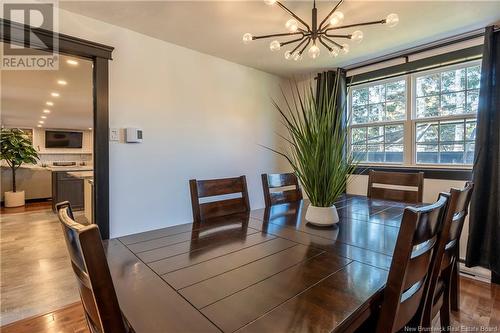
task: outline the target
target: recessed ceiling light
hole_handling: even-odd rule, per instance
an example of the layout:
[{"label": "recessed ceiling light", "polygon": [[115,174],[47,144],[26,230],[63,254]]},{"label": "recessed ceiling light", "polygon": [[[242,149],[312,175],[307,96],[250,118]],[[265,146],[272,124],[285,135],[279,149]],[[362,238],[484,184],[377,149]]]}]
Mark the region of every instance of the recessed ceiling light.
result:
[{"label": "recessed ceiling light", "polygon": [[70,59],[69,59],[65,61],[67,62],[67,63],[71,65],[78,65],[78,61]]},{"label": "recessed ceiling light", "polygon": [[39,128],[43,126],[39,124],[39,125],[36,126],[39,127]]},{"label": "recessed ceiling light", "polygon": [[48,102],[47,100],[46,105],[51,106],[55,105],[54,104],[53,102],[49,101]]},{"label": "recessed ceiling light", "polygon": [[87,128],[90,130],[92,130],[92,127]]},{"label": "recessed ceiling light", "polygon": [[56,82],[60,85],[67,85],[67,81],[63,80],[59,80]]},{"label": "recessed ceiling light", "polygon": [[40,124],[44,124],[44,121],[40,120],[39,122]]},{"label": "recessed ceiling light", "polygon": [[51,95],[51,96],[55,97],[59,97],[60,95],[60,94],[56,92],[52,92]]},{"label": "recessed ceiling light", "polygon": [[48,117],[44,116],[41,116],[41,119],[46,119]]},{"label": "recessed ceiling light", "polygon": [[43,113],[49,114],[51,111],[47,109],[45,109],[44,108]]}]

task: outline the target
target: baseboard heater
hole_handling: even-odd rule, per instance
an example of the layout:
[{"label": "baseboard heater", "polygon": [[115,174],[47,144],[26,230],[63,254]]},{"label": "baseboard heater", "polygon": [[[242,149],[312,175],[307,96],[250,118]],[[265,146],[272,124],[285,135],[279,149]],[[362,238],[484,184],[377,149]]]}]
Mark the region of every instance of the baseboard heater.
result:
[{"label": "baseboard heater", "polygon": [[464,262],[461,260],[459,263],[459,270],[461,275],[467,277],[480,281],[488,283],[492,282],[491,281],[491,271],[487,269],[480,267],[466,267]]}]

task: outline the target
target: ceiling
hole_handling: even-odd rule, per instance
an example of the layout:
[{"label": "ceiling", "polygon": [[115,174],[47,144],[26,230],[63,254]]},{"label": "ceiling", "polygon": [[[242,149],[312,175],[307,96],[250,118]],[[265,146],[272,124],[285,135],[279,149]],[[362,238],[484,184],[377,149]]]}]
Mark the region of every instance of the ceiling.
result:
[{"label": "ceiling", "polygon": [[[285,76],[309,73],[339,66],[345,66],[417,45],[477,29],[500,21],[499,1],[347,1],[338,8],[345,14],[344,24],[348,24],[383,19],[390,13],[398,13],[401,22],[394,28],[381,25],[361,27],[365,37],[361,44],[352,44],[350,53],[336,58],[329,57],[324,47],[319,59],[313,60],[305,56],[301,62],[283,59],[284,50],[272,53],[269,49],[269,40],[254,41],[248,45],[242,44],[242,35],[248,31],[254,35],[285,32],[284,24],[290,17],[276,6],[268,6],[262,1],[58,1],[61,8],[130,29],[169,42],[278,75]],[[312,1],[286,1],[286,5],[306,21],[310,23]],[[319,20],[328,13],[335,1],[318,2]],[[345,29],[346,34],[356,29]]]},{"label": "ceiling", "polygon": [[[92,65],[91,61],[61,55],[59,61],[59,70],[3,70],[1,74],[1,125],[10,126],[36,128],[40,121],[44,121],[43,128],[60,129],[87,129],[93,126]],[[78,65],[69,65],[66,61],[70,59],[76,60]],[[51,96],[51,92],[58,92],[61,96],[55,97]],[[63,80],[68,83],[64,85],[58,84],[57,80]],[[48,101],[53,103],[53,106],[45,105]],[[46,109],[51,111],[47,114],[42,111]],[[41,119],[43,115],[47,119]]]}]

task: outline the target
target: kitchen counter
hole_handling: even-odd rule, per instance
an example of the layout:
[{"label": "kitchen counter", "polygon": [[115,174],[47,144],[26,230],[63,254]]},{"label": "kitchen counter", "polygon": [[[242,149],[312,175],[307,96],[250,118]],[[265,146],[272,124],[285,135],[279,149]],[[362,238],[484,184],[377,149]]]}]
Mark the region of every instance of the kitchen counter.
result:
[{"label": "kitchen counter", "polygon": [[94,171],[70,171],[66,173],[68,176],[83,180],[84,184],[84,215],[90,223],[93,223],[93,200],[94,192],[93,183]]},{"label": "kitchen counter", "polygon": [[80,179],[87,179],[92,180],[94,175],[93,170],[89,170],[91,171],[70,171],[66,172],[71,176]]},{"label": "kitchen counter", "polygon": [[93,165],[89,165],[85,166],[50,166],[44,167],[48,170],[56,172],[66,172],[85,171],[92,171],[93,169]]}]

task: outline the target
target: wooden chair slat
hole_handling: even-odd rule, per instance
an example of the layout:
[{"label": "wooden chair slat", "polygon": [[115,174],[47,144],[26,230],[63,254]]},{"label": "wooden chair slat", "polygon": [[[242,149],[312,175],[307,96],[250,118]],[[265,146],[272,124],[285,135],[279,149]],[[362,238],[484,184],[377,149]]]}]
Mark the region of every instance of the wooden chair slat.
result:
[{"label": "wooden chair slat", "polygon": [[271,192],[270,194],[271,200],[274,204],[278,204],[292,202],[298,201],[302,199],[302,196],[296,191],[298,190],[286,190],[288,191],[276,192]]},{"label": "wooden chair slat", "polygon": [[282,174],[267,174],[268,183],[268,187],[271,188],[276,188],[294,185],[298,185],[297,177],[292,173],[286,173]]},{"label": "wooden chair slat", "polygon": [[[199,222],[203,220],[239,213],[248,213],[250,209],[246,180],[246,176],[239,176],[241,177],[220,179],[202,180],[191,179],[189,182],[190,186],[192,209],[194,222]],[[204,203],[200,203],[200,198],[204,198],[222,195],[233,194],[237,194],[241,194],[240,198],[225,199]]]},{"label": "wooden chair slat", "polygon": [[372,170],[372,182],[374,183],[394,185],[403,186],[410,186],[419,187],[423,173],[419,172],[419,173],[394,172],[375,171]]},{"label": "wooden chair slat", "polygon": [[[283,174],[261,174],[263,190],[266,207],[273,205],[292,202],[298,201],[302,200],[302,192],[297,178],[294,173],[287,173]],[[270,191],[270,189],[276,189],[285,187],[294,186],[294,189],[283,189],[280,191]]]},{"label": "wooden chair slat", "polygon": [[197,181],[198,193],[199,198],[221,195],[243,192],[243,185],[240,176],[235,178],[217,179]]},{"label": "wooden chair slat", "polygon": [[[367,196],[371,198],[378,199],[399,201],[413,203],[421,203],[423,196],[423,186],[424,176],[423,172],[416,173],[388,172],[369,170],[369,176]],[[387,186],[377,186],[380,184],[385,185],[414,187],[416,189],[403,189],[387,188]]]},{"label": "wooden chair slat", "polygon": [[243,213],[247,211],[244,200],[243,198],[234,198],[225,200],[206,203],[200,204],[200,211],[201,219],[205,219],[219,217],[227,215],[239,213]]},{"label": "wooden chair slat", "polygon": [[372,187],[371,192],[371,198],[377,198],[385,200],[398,201],[403,202],[414,203],[419,202],[418,192],[414,191],[392,189],[377,187]]},{"label": "wooden chair slat", "polygon": [[428,273],[429,268],[432,257],[433,251],[433,247],[428,249],[428,250],[414,258],[410,259],[408,266],[407,273],[403,290],[407,290],[408,289],[417,283],[425,279],[425,278]]}]

